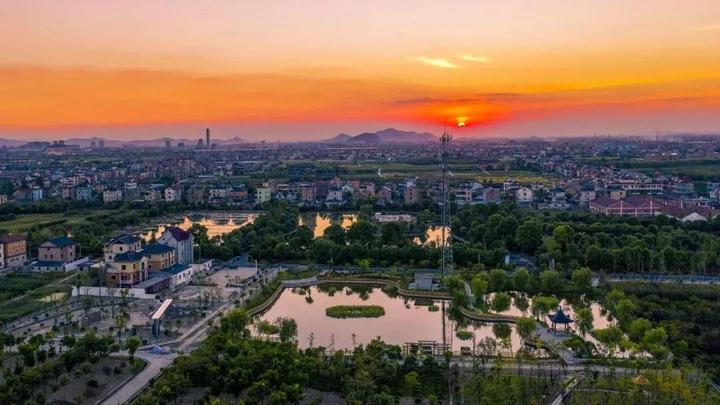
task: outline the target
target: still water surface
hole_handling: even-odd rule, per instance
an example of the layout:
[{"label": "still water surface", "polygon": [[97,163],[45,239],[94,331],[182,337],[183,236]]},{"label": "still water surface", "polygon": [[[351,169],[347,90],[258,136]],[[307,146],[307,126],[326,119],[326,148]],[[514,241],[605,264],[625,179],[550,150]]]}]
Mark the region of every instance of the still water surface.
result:
[{"label": "still water surface", "polygon": [[[295,319],[298,325],[298,345],[303,348],[309,347],[311,333],[313,345],[336,349],[352,349],[355,345],[367,343],[378,336],[386,343],[401,345],[422,340],[442,342],[444,337],[447,343],[451,345],[453,351],[459,352],[463,346],[472,347],[473,339],[462,341],[455,336],[457,328],[473,332],[476,345],[484,338],[491,338],[497,341],[500,347],[502,342],[496,337],[492,324],[481,324],[460,326],[442,311],[442,301],[408,299],[400,296],[392,297],[377,287],[338,287],[334,294],[328,292],[328,287],[313,286],[307,289],[308,293],[300,294],[300,290],[285,289],[274,305],[260,318],[273,323],[279,317],[289,317]],[[385,310],[385,315],[378,318],[363,318],[339,319],[326,316],[325,309],[337,305],[381,305]],[[520,347],[520,338],[516,333],[514,325],[505,324],[509,329],[509,337],[504,340],[507,352],[515,353]],[[431,303],[441,309],[433,313],[428,309]]]}]

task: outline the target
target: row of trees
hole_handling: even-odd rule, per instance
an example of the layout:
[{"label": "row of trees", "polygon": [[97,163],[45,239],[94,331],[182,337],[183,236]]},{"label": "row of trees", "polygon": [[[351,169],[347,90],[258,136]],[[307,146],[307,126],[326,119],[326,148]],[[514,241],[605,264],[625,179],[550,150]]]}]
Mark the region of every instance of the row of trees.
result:
[{"label": "row of trees", "polygon": [[[72,335],[66,335],[58,340],[53,330],[47,334],[39,334],[26,338],[17,338],[10,334],[3,333],[0,337],[0,345],[2,349],[16,346],[18,356],[12,361],[9,352],[2,352],[4,366],[1,368],[2,374],[0,381],[0,403],[6,404],[32,403],[42,403],[47,386],[58,384],[67,384],[70,380],[67,374],[79,367],[88,368],[91,363],[107,357],[110,353],[119,351],[121,347],[111,336],[98,335],[91,331],[78,338]],[[140,343],[137,338],[127,339],[126,348],[132,358]]]},{"label": "row of trees", "polygon": [[[155,404],[180,400],[194,387],[208,388],[207,394],[198,401],[205,403],[224,403],[216,398],[229,393],[247,403],[287,404],[300,402],[308,388],[326,392],[340,393],[349,403],[395,404],[399,395],[429,399],[432,404],[451,395],[467,403],[495,403],[504,402],[527,403],[536,401],[554,391],[558,382],[552,378],[513,376],[495,369],[461,373],[448,362],[438,362],[431,356],[422,356],[416,353],[403,354],[398,346],[388,345],[377,339],[365,345],[358,345],[349,356],[342,352],[330,354],[321,347],[299,350],[295,343],[287,340],[271,341],[250,338],[248,318],[242,310],[234,310],[221,321],[198,350],[180,358],[143,394],[136,400],[135,404]],[[283,320],[278,320],[275,325],[282,330]],[[267,329],[269,325],[258,326]]]},{"label": "row of trees", "polygon": [[520,252],[536,256],[540,265],[549,266],[553,261],[556,269],[568,272],[580,266],[590,267],[593,271],[654,273],[715,273],[720,267],[720,238],[715,234],[720,228],[720,218],[704,223],[686,225],[664,216],[642,218],[601,216],[585,212],[522,212],[512,205],[494,205],[490,204],[463,208],[453,218],[453,231],[468,241],[470,248],[482,251],[494,251]]}]

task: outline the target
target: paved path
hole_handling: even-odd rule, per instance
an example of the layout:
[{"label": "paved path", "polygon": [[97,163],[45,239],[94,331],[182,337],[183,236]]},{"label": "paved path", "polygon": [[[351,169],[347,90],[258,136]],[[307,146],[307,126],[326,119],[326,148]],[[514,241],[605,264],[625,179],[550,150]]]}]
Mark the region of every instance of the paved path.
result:
[{"label": "paved path", "polygon": [[550,405],[562,405],[565,398],[572,390],[576,387],[580,380],[576,377],[572,377],[569,383],[563,388],[555,399]]},{"label": "paved path", "polygon": [[136,352],[136,357],[143,359],[149,364],[138,374],[121,386],[108,397],[98,402],[99,404],[110,405],[119,405],[127,402],[143,389],[155,377],[160,374],[161,370],[171,364],[177,356],[177,353],[159,354],[155,354],[149,351]]},{"label": "paved path", "polygon": [[548,328],[541,324],[537,323],[536,329],[536,333],[545,344],[549,345],[557,355],[559,355],[566,365],[574,365],[582,363],[582,359],[575,357],[573,353],[565,347],[561,342],[570,335],[564,334],[558,334],[548,330]]},{"label": "paved path", "polygon": [[[144,347],[136,353],[136,357],[146,360],[148,364],[144,370],[121,386],[108,397],[98,402],[98,404],[107,405],[115,405],[124,403],[128,401],[145,388],[149,382],[160,374],[163,368],[171,364],[178,355],[175,351],[164,354],[155,354],[150,351],[154,345]],[[200,340],[204,339],[207,333],[209,322],[223,312],[233,307],[234,303],[228,302],[219,307],[205,318],[186,331],[181,337],[173,341],[158,344],[167,351],[167,347],[174,347],[185,352],[189,352],[197,348],[197,344]]]}]

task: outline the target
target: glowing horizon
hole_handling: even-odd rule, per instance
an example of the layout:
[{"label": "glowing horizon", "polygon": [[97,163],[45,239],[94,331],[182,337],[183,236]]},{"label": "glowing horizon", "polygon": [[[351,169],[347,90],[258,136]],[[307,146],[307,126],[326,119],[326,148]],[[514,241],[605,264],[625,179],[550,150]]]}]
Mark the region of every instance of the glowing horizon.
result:
[{"label": "glowing horizon", "polygon": [[686,2],[659,0],[646,4],[621,2],[562,1],[542,2],[511,0],[493,5],[461,0],[443,5],[426,1],[366,2],[279,1],[265,4],[199,1],[7,1],[0,17],[0,36],[13,40],[0,42],[0,138],[22,139],[82,137],[129,138],[196,138],[200,128],[213,127],[217,137],[291,141],[329,138],[340,132],[356,133],[389,127],[436,132],[446,123],[460,136],[560,136],[598,133],[651,134],[657,132],[720,132],[720,2],[705,0]]}]

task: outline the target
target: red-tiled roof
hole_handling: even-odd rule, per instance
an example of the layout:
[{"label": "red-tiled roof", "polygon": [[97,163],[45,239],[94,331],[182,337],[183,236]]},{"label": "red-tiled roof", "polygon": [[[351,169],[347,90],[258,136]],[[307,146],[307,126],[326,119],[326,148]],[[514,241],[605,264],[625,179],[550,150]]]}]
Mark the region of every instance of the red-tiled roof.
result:
[{"label": "red-tiled roof", "polygon": [[0,243],[6,244],[16,242],[24,241],[26,240],[25,236],[21,235],[17,235],[10,234],[0,237]]}]

